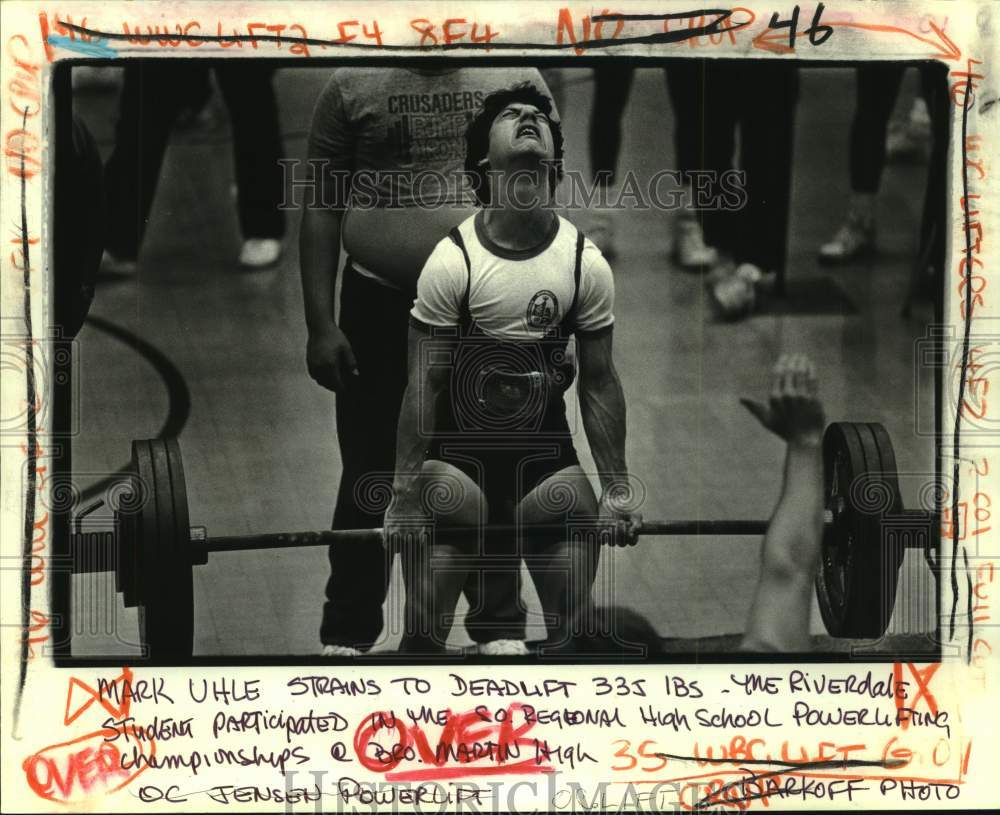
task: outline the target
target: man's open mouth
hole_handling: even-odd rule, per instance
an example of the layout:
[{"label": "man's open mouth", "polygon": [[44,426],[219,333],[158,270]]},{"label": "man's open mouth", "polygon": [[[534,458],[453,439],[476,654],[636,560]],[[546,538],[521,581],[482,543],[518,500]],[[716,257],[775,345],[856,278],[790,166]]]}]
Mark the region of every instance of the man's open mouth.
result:
[{"label": "man's open mouth", "polygon": [[530,123],[526,123],[519,126],[516,132],[516,137],[530,136],[536,139],[540,139],[540,129],[535,125]]}]

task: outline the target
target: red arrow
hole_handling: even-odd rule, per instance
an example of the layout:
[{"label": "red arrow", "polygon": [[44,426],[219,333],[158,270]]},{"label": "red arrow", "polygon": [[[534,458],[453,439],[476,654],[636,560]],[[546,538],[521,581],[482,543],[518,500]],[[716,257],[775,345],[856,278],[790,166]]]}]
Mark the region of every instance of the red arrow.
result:
[{"label": "red arrow", "polygon": [[[753,47],[758,49],[781,54],[794,53],[794,48],[787,44],[788,34],[784,31],[768,27],[763,30],[753,38],[752,43]],[[796,33],[796,36],[802,36],[802,33]]]},{"label": "red arrow", "polygon": [[[887,32],[905,34],[930,46],[936,50],[927,56],[931,58],[950,60],[958,60],[961,56],[961,51],[939,26],[932,22],[928,23],[936,38],[922,36],[907,29],[889,25],[857,23],[850,21],[825,21],[821,25],[836,28],[852,28],[877,32]],[[787,44],[788,33],[778,29],[766,28],[753,38],[752,43],[754,48],[782,54],[793,53],[795,49]],[[797,32],[795,36],[799,37],[809,32]]]},{"label": "red arrow", "polygon": [[[96,701],[116,720],[120,720],[128,715],[132,698],[131,693],[132,671],[127,667],[123,667],[121,674],[111,682],[112,686],[121,686],[119,693],[120,702],[116,705],[103,693],[75,677],[69,677],[66,704],[64,715],[64,725],[68,725],[74,721]],[[74,687],[80,688],[85,695],[85,700],[81,704],[78,700],[79,694],[74,695]]]},{"label": "red arrow", "polygon": [[941,58],[949,60],[958,60],[962,56],[961,49],[945,34],[943,30],[933,22],[928,22],[931,28],[940,40],[940,44],[934,46],[939,49]]}]

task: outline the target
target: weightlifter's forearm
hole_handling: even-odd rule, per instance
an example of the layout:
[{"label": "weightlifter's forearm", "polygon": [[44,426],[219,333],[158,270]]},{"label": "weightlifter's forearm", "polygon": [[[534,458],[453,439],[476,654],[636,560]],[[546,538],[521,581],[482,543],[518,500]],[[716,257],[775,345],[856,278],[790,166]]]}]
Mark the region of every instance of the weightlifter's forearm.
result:
[{"label": "weightlifter's forearm", "polygon": [[581,382],[579,393],[583,425],[597,469],[602,488],[606,490],[613,485],[627,482],[627,467],[625,457],[626,419],[626,408],[624,396],[618,377],[611,375],[595,383]]},{"label": "weightlifter's forearm", "polygon": [[435,422],[434,399],[420,398],[420,392],[427,394],[431,389],[430,381],[425,381],[424,387],[414,387],[413,381],[408,386],[403,398],[398,426],[396,448],[396,462],[393,489],[396,495],[410,495],[416,489],[418,478],[422,469],[427,444],[426,439],[433,435]]},{"label": "weightlifter's forearm", "polygon": [[310,334],[321,332],[335,323],[334,294],[339,262],[342,213],[338,211],[322,210],[306,207],[303,212],[299,241],[301,278],[306,324]]},{"label": "weightlifter's forearm", "polygon": [[814,575],[820,551],[820,542],[823,531],[823,474],[822,451],[820,444],[792,442],[788,444],[785,459],[782,493],[765,537],[761,568],[779,570],[783,572],[796,572],[811,581]]},{"label": "weightlifter's forearm", "polygon": [[809,645],[809,618],[813,584],[823,528],[823,480],[821,447],[815,444],[805,445],[791,443],[787,449],[782,492],[764,540],[760,569],[742,648],[746,650],[787,652],[808,650]]}]

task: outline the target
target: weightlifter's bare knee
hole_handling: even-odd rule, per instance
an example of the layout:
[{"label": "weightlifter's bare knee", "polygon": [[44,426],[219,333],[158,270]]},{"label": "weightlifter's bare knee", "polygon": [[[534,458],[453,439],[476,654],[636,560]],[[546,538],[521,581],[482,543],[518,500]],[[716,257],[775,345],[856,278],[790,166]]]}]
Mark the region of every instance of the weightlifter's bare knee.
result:
[{"label": "weightlifter's bare knee", "polygon": [[429,459],[424,464],[421,471],[421,494],[422,504],[441,527],[476,527],[482,523],[486,514],[486,505],[484,497],[479,487],[468,475],[449,463],[434,459]]}]

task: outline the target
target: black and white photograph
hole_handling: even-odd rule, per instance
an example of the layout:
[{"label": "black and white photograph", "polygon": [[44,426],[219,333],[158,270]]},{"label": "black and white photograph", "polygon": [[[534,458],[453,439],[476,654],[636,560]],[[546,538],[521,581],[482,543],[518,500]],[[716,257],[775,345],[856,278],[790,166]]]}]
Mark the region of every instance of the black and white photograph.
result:
[{"label": "black and white photograph", "polygon": [[7,243],[0,257],[0,631],[0,809],[30,812],[608,812],[959,811],[995,801],[998,540],[992,516],[997,464],[995,251],[996,7],[983,0],[855,0],[701,8],[675,0],[628,0],[608,9],[546,0],[370,3],[69,0],[60,7],[3,2],[0,199]]},{"label": "black and white photograph", "polygon": [[946,161],[952,112],[946,68],[936,61],[839,63],[717,59],[711,37],[672,60],[627,58],[328,61],[164,59],[60,65],[55,83],[54,308],[72,356],[55,417],[75,429],[62,461],[71,487],[74,572],[53,584],[65,613],[63,658],[180,661],[201,657],[242,660],[647,661],[776,653],[875,658],[938,653],[935,563],[947,491],[937,487],[941,376],[951,376],[940,348],[946,233]]}]

